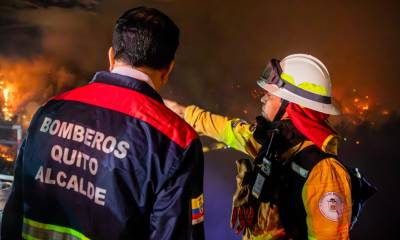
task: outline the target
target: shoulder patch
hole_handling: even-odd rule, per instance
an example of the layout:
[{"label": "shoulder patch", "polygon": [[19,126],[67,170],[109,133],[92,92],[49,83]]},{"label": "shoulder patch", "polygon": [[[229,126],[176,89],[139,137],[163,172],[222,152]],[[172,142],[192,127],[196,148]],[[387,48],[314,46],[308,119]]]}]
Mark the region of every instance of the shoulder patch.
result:
[{"label": "shoulder patch", "polygon": [[320,211],[324,217],[332,221],[338,221],[341,216],[343,215],[344,203],[343,197],[340,193],[336,192],[326,192],[326,193],[322,195],[319,201],[319,207]]}]

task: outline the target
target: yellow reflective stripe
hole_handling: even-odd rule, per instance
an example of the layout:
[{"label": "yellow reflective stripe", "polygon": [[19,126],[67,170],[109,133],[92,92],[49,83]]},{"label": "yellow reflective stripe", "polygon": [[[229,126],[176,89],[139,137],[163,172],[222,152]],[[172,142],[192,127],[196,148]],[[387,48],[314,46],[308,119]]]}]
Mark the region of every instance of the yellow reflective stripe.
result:
[{"label": "yellow reflective stripe", "polygon": [[310,92],[324,96],[328,96],[328,93],[326,88],[320,85],[319,85],[312,83],[306,82],[304,82],[298,85],[297,86],[297,87]]},{"label": "yellow reflective stripe", "polygon": [[81,233],[73,229],[65,227],[49,224],[41,223],[24,217],[23,222],[25,224],[31,226],[35,228],[63,233],[71,235],[82,240],[90,240],[90,239]]},{"label": "yellow reflective stripe", "polygon": [[283,72],[280,77],[284,80],[288,82],[293,85],[295,85],[295,81],[293,77],[292,76],[288,74]]},{"label": "yellow reflective stripe", "polygon": [[36,238],[28,234],[24,233],[22,233],[22,235],[23,239],[30,240],[41,240],[43,239]]},{"label": "yellow reflective stripe", "polygon": [[241,142],[240,139],[238,139],[236,138],[232,124],[233,120],[234,121],[239,119],[235,119],[227,122],[226,128],[224,132],[225,141],[224,142],[230,147],[238,150],[243,151],[243,148],[244,142]]},{"label": "yellow reflective stripe", "polygon": [[298,85],[295,84],[295,80],[292,76],[288,74],[283,72],[280,77],[287,82],[297,87],[306,91],[314,93],[320,95],[324,96],[328,96],[328,92],[326,88],[323,86],[313,83],[307,82],[303,82]]}]

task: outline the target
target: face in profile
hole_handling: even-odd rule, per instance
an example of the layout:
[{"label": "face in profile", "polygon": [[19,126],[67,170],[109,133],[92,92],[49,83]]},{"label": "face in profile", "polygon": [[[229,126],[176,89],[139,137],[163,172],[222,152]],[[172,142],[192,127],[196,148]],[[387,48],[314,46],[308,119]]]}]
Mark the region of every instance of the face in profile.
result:
[{"label": "face in profile", "polygon": [[277,113],[281,105],[281,98],[271,94],[269,92],[265,91],[264,94],[261,99],[262,106],[262,110],[261,113],[263,117],[269,121],[273,121],[275,116]]}]

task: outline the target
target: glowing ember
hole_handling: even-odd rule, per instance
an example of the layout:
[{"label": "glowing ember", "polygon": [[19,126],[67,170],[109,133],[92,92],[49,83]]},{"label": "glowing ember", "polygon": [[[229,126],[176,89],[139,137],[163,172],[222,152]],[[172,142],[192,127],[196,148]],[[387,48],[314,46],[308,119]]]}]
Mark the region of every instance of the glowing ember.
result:
[{"label": "glowing ember", "polygon": [[381,116],[381,112],[380,105],[376,103],[374,99],[370,96],[366,94],[361,95],[357,89],[353,89],[352,95],[347,104],[343,105],[341,111],[348,121],[354,125],[358,125],[365,121],[370,121],[378,119],[378,115]]},{"label": "glowing ember", "polygon": [[389,115],[389,111],[387,110],[383,110],[382,113],[382,115],[386,116]]}]

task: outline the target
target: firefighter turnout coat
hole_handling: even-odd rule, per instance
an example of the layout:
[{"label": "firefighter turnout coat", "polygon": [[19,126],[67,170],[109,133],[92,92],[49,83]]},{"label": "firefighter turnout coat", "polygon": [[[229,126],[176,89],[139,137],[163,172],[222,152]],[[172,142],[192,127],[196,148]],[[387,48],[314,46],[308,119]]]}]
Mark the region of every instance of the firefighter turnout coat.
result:
[{"label": "firefighter turnout coat", "polygon": [[[349,238],[349,228],[351,221],[351,182],[350,177],[345,168],[335,157],[326,157],[318,162],[309,173],[302,188],[298,190],[298,196],[294,196],[303,206],[304,216],[303,223],[297,223],[305,228],[305,237],[293,239],[326,240],[339,239],[343,240]],[[184,119],[199,133],[210,137],[224,143],[234,149],[245,153],[254,159],[262,146],[253,138],[254,125],[248,123],[239,119],[230,119],[226,117],[211,113],[193,105],[186,108],[184,114]],[[279,239],[291,239],[285,232],[290,229],[283,229],[282,218],[279,213],[285,212],[286,216],[291,214],[290,209],[298,202],[294,198],[291,203],[285,203],[288,208],[281,211],[274,205],[267,202],[261,204],[261,217],[266,220],[261,233],[256,236],[244,236],[244,239],[262,240]],[[317,147],[310,141],[306,140],[300,144],[292,147],[283,154],[286,158],[290,157],[306,148],[311,149]],[[337,144],[325,146],[320,155],[332,156],[337,154]],[[290,216],[292,217],[297,220],[296,216]]]},{"label": "firefighter turnout coat", "polygon": [[32,120],[16,163],[15,178],[11,196],[5,208],[2,226],[2,240],[31,239],[158,239],[204,239],[203,220],[204,216],[203,203],[203,157],[201,144],[195,131],[186,123],[165,106],[159,94],[145,82],[121,75],[107,72],[98,72],[89,84],[64,93],[51,99],[38,110]]}]

